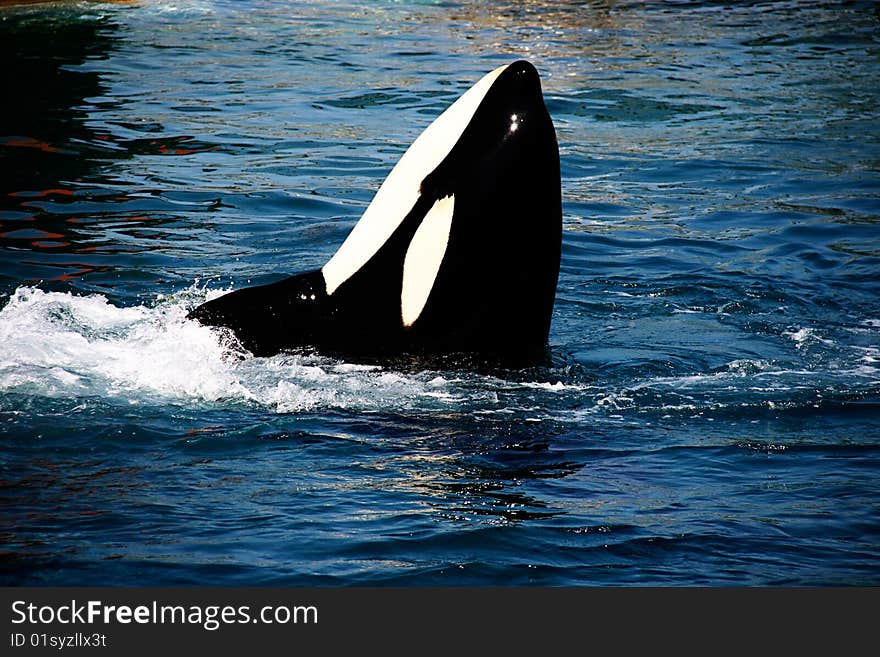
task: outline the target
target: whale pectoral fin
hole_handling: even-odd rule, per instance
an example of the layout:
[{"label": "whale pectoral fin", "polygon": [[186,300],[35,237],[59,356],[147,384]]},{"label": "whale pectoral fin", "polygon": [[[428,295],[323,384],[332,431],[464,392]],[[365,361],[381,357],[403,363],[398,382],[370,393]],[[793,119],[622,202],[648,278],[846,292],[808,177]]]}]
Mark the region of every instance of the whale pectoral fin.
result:
[{"label": "whale pectoral fin", "polygon": [[411,240],[404,259],[401,295],[401,318],[405,328],[410,328],[421,315],[433,287],[447,249],[454,211],[454,194],[437,201],[426,214]]},{"label": "whale pectoral fin", "polygon": [[312,344],[320,333],[322,323],[327,311],[327,297],[324,281],[320,270],[294,276],[275,283],[236,290],[200,305],[189,313],[188,317],[208,326],[226,327],[233,331],[243,347],[255,355],[270,355],[285,349]]}]

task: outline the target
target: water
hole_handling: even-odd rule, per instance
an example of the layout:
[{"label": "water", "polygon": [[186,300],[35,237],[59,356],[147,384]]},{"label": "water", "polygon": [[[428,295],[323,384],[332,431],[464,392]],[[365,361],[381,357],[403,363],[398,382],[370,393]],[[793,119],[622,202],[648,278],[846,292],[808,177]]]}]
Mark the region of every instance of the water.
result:
[{"label": "water", "polygon": [[[3,506],[0,580],[8,584],[511,585],[880,584],[880,187],[879,19],[874,3],[677,3],[307,3],[145,0],[132,5],[68,4],[0,9],[5,98],[0,131],[0,473]],[[552,367],[510,372],[398,371],[301,354],[242,359],[220,336],[185,319],[187,309],[224,291],[319,267],[336,250],[397,158],[433,117],[486,71],[522,56],[537,64],[560,141],[565,227],[560,281],[551,334]]]}]

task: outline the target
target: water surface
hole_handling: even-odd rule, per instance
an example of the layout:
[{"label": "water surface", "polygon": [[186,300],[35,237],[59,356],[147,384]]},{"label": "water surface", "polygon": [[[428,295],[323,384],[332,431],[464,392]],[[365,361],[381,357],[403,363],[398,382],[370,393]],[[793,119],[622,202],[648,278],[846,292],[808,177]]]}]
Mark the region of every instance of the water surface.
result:
[{"label": "water surface", "polygon": [[[0,9],[4,102],[0,123],[0,379],[1,580],[6,584],[659,585],[880,584],[880,210],[879,194],[880,32],[874,3],[494,3],[145,1],[129,5],[75,3]],[[551,332],[552,366],[512,372],[398,371],[303,354],[241,359],[222,337],[185,319],[188,308],[225,291],[320,267],[339,246],[398,157],[428,123],[485,72],[520,57],[537,65],[560,141],[564,214],[562,270]]]}]

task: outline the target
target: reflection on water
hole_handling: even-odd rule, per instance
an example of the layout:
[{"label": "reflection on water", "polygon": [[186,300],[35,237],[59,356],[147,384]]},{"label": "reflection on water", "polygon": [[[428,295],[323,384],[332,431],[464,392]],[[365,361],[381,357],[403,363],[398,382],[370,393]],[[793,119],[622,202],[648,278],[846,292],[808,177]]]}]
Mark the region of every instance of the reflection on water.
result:
[{"label": "reflection on water", "polygon": [[96,71],[77,70],[86,61],[107,59],[113,50],[116,25],[110,19],[96,15],[81,18],[73,7],[49,10],[7,10],[0,25],[0,57],[5,64],[0,72],[0,83],[5,90],[0,141],[0,166],[4,172],[0,182],[0,247],[16,251],[73,250],[78,237],[76,228],[62,218],[60,212],[48,212],[39,203],[43,200],[62,206],[71,202],[77,191],[77,186],[103,164],[98,158],[102,152],[93,145],[109,138],[88,128],[88,100],[102,97],[107,88]]},{"label": "reflection on water", "polygon": [[[108,112],[122,106],[126,100],[107,95],[111,85],[101,63],[113,57],[119,47],[120,27],[111,15],[89,5],[61,5],[48,7],[7,9],[0,27],[0,55],[14,66],[3,67],[3,88],[11,90],[13,102],[5,103],[0,138],[0,164],[5,172],[0,183],[0,274],[10,285],[16,280],[39,280],[63,282],[88,276],[97,283],[97,289],[116,278],[113,272],[133,255],[165,247],[162,226],[173,226],[176,218],[164,211],[166,205],[153,201],[154,191],[136,190],[117,184],[112,173],[115,163],[148,156],[184,156],[215,148],[188,135],[132,136],[113,131],[91,119],[95,112]],[[164,132],[160,124],[139,121],[134,126],[120,125],[122,129],[136,128],[136,135]],[[207,207],[220,203],[215,197]]]}]

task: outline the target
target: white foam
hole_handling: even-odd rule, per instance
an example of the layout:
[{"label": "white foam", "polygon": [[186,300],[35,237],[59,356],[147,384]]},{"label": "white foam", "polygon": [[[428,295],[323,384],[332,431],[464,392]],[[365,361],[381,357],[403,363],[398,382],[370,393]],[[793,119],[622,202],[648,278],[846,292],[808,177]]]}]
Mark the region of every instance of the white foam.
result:
[{"label": "white foam", "polygon": [[583,391],[588,387],[580,384],[567,384],[558,380],[554,383],[546,382],[524,382],[520,384],[524,387],[556,392]]},{"label": "white foam", "polygon": [[867,347],[855,346],[854,349],[862,353],[860,360],[861,362],[871,364],[876,363],[880,363],[880,348],[874,347]]},{"label": "white foam", "polygon": [[157,299],[155,305],[116,306],[100,295],[80,296],[21,286],[0,311],[0,393],[16,392],[47,397],[97,396],[135,403],[173,403],[177,404],[230,403],[256,404],[284,413],[333,408],[369,410],[448,409],[466,401],[489,397],[490,391],[464,388],[431,372],[408,374],[390,371],[375,366],[346,363],[323,357],[285,354],[267,358],[241,357],[242,352],[232,336],[187,319],[186,314],[193,306],[226,291],[207,291],[195,285],[179,293]]},{"label": "white foam", "polygon": [[833,341],[821,337],[815,329],[805,327],[794,330],[790,330],[783,333],[783,335],[793,340],[798,348],[803,348],[811,342],[816,342],[827,345],[834,345]]},{"label": "white foam", "polygon": [[186,319],[187,308],[172,297],[155,306],[116,307],[100,294],[86,297],[22,287],[16,290],[0,313],[0,390],[8,391],[23,388],[46,395],[93,394],[112,397],[142,393],[190,399],[215,400],[226,396],[246,394],[229,370],[227,363],[229,348],[223,339],[209,329]]},{"label": "white foam", "polygon": [[714,387],[733,379],[739,379],[747,377],[776,376],[786,374],[804,374],[808,372],[797,372],[790,370],[774,369],[772,364],[764,360],[740,359],[729,362],[722,368],[713,372],[663,377],[655,377],[633,384],[630,389],[637,390],[648,388],[668,387],[678,389],[685,389],[710,386]]}]

